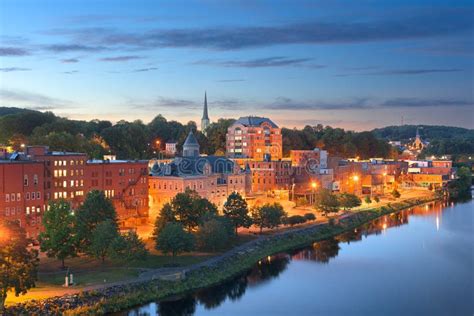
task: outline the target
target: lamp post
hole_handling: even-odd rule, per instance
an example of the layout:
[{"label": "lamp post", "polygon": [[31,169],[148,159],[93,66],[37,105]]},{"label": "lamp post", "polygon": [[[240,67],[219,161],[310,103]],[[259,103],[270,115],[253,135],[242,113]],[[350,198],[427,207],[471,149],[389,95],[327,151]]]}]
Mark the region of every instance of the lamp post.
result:
[{"label": "lamp post", "polygon": [[314,180],[311,184],[312,191],[311,200],[311,204],[312,206],[315,202],[315,190],[317,186],[317,184]]},{"label": "lamp post", "polygon": [[356,184],[357,184],[359,180],[359,176],[357,175],[353,175],[352,179],[354,183],[354,194],[356,194]]}]

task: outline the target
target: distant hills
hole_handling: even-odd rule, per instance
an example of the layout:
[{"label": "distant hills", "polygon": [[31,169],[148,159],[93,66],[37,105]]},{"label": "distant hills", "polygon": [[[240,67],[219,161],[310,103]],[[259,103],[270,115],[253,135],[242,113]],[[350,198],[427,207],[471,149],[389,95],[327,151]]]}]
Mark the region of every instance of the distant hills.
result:
[{"label": "distant hills", "polygon": [[464,139],[474,139],[474,129],[469,129],[457,127],[430,125],[404,125],[400,126],[390,126],[382,128],[378,128],[371,131],[378,137],[389,140],[394,140],[407,141],[415,137],[417,128],[419,128],[419,132],[422,139],[429,140],[437,140],[457,138]]},{"label": "distant hills", "polygon": [[22,113],[29,112],[39,112],[37,111],[28,109],[24,109],[15,107],[0,107],[0,116],[4,116],[6,115]]}]

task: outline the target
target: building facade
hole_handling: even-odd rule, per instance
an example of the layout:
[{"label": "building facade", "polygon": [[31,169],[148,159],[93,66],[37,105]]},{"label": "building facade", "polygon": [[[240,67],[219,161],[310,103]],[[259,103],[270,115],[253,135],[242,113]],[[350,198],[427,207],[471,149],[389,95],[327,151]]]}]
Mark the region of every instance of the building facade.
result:
[{"label": "building facade", "polygon": [[248,158],[260,161],[278,160],[282,159],[282,139],[281,130],[274,122],[267,118],[259,117],[249,116],[240,118],[231,125],[228,129],[226,137],[226,155],[231,158]]},{"label": "building facade", "polygon": [[188,136],[183,146],[183,156],[175,158],[171,163],[161,164],[155,163],[151,170],[151,174],[149,178],[149,195],[151,211],[156,215],[161,207],[172,199],[176,194],[184,192],[188,188],[197,191],[198,194],[214,203],[219,207],[222,207],[229,194],[236,191],[245,197],[250,191],[250,175],[249,170],[243,170],[236,163],[225,157],[213,156],[199,156],[199,145],[192,132]]}]

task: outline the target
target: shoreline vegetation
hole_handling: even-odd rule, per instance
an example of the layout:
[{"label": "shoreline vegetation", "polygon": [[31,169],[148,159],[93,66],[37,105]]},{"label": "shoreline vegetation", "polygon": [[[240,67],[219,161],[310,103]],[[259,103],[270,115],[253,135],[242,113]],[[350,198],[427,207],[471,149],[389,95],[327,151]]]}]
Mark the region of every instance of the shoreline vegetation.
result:
[{"label": "shoreline vegetation", "polygon": [[124,311],[139,305],[180,295],[199,289],[215,285],[235,276],[250,268],[261,259],[282,252],[306,246],[314,242],[330,238],[358,227],[382,216],[391,214],[440,199],[439,197],[433,197],[413,198],[395,202],[384,206],[352,212],[337,219],[331,220],[327,223],[292,229],[265,236],[242,245],[217,258],[209,259],[210,262],[206,262],[183,268],[184,277],[178,281],[151,278],[146,281],[137,281],[121,285],[116,285],[96,290],[85,291],[79,294],[67,295],[40,300],[34,300],[6,307],[5,315],[93,315]]}]

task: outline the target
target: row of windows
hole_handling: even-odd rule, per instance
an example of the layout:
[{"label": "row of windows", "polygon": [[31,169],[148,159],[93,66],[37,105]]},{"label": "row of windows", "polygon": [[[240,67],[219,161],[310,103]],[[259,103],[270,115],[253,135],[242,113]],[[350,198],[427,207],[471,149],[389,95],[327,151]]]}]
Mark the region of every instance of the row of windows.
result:
[{"label": "row of windows", "polygon": [[[28,186],[29,184],[29,179],[28,175],[24,175],[24,186]],[[33,176],[33,183],[34,185],[38,185],[38,176],[39,175],[35,174]]]},{"label": "row of windows", "polygon": [[[62,198],[67,199],[68,197],[68,196],[67,192],[54,192],[54,199],[57,199]],[[69,196],[71,197],[69,198],[73,198],[77,196],[82,196],[84,195],[84,191],[80,190],[81,191],[71,191]]]},{"label": "row of windows", "polygon": [[[54,166],[67,166],[67,161],[65,160],[55,160],[54,162]],[[84,163],[84,161],[82,160],[70,160],[69,163],[69,165],[83,165]]]},{"label": "row of windows", "polygon": [[[69,173],[69,176],[83,176],[84,174],[84,170],[82,169],[71,169]],[[54,170],[54,177],[64,177],[68,176],[66,168],[62,170]]]},{"label": "row of windows", "polygon": [[[10,202],[21,201],[21,193],[11,193],[5,195],[5,202]],[[26,192],[25,195],[25,199],[28,200],[33,200],[37,199],[37,200],[41,199],[41,194],[38,190],[38,192]]]},{"label": "row of windows", "polygon": [[[5,216],[11,216],[20,215],[22,212],[22,207],[6,207],[4,212]],[[29,207],[29,206],[25,208],[25,213],[28,215],[41,212],[42,207],[38,205],[39,206],[35,206]]]},{"label": "row of windows", "polygon": [[[84,185],[84,180],[70,180],[69,188],[70,187],[83,187]],[[55,181],[54,186],[55,184],[55,188],[67,188],[68,186],[68,181],[66,180],[62,181],[58,181],[60,182]]]}]

